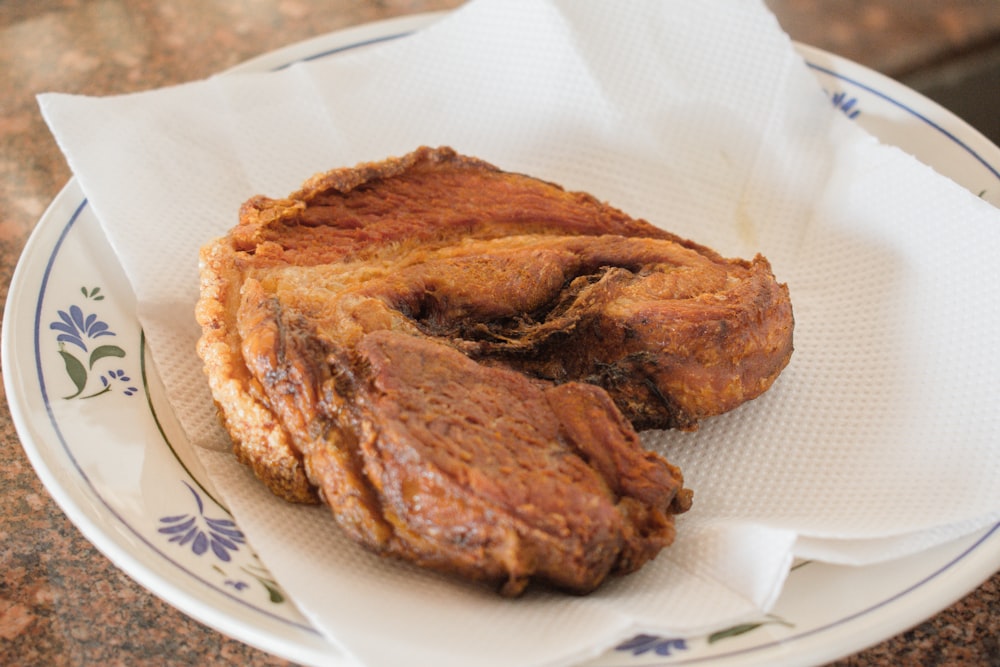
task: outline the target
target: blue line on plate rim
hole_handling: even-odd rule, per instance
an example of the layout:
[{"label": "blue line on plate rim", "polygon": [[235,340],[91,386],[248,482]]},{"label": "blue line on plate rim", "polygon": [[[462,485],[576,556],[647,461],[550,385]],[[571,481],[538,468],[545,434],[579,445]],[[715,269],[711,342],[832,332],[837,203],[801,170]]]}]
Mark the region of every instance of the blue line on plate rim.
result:
[{"label": "blue line on plate rim", "polygon": [[271,71],[279,71],[288,68],[297,63],[304,62],[309,62],[322,59],[339,53],[367,46],[391,41],[411,35],[414,31],[411,30],[368,39],[358,42],[325,50],[296,59],[273,68]]},{"label": "blue line on plate rim", "polygon": [[808,67],[856,86],[894,105],[912,115],[938,131],[967,152],[978,162],[1000,180],[1000,170],[990,164],[977,152],[963,141],[942,126],[916,110],[885,93],[852,78],[834,71],[826,67],[805,60]]}]

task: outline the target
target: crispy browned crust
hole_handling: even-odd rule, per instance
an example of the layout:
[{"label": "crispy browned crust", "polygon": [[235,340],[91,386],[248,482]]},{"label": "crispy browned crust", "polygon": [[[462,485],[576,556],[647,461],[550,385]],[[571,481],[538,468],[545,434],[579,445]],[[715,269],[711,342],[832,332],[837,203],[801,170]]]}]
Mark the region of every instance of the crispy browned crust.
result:
[{"label": "crispy browned crust", "polygon": [[[277,495],[293,502],[327,501],[347,534],[372,548],[439,569],[504,583],[506,593],[515,595],[535,575],[570,590],[589,591],[610,571],[633,571],[673,540],[673,515],[691,505],[679,471],[640,447],[632,427],[695,428],[700,419],[730,410],[768,389],[792,353],[792,316],[787,287],[776,282],[766,259],[728,260],[709,249],[632,218],[586,194],[499,169],[446,148],[422,148],[406,156],[315,175],[287,199],[252,198],[241,207],[239,224],[226,236],[208,244],[201,251],[201,296],[195,312],[204,332],[197,346],[223,423],[233,439],[235,453]],[[593,488],[583,484],[577,491],[605,508],[610,522],[581,527],[556,545],[531,522],[481,526],[482,544],[433,541],[413,525],[426,525],[426,516],[391,502],[393,482],[408,474],[395,458],[436,451],[419,429],[391,426],[408,422],[391,407],[404,398],[415,405],[441,387],[387,394],[377,387],[399,381],[401,370],[377,361],[409,354],[449,370],[477,363],[484,369],[478,392],[487,397],[494,383],[528,382],[515,393],[546,395],[542,412],[524,406],[543,431],[558,423],[556,440],[598,474]],[[451,483],[432,492],[475,516],[504,514],[501,505],[482,506],[485,491]],[[428,407],[427,419],[445,425],[450,417]],[[481,433],[452,427],[475,443]]]}]

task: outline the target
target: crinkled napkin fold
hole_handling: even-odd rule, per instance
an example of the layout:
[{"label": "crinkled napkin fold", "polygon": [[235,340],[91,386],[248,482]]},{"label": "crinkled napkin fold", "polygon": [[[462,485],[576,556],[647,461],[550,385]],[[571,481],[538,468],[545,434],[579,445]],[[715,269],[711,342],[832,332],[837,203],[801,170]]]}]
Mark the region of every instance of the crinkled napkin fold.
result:
[{"label": "crinkled napkin fold", "polygon": [[[760,3],[635,1],[626,3],[584,3],[550,0],[476,0],[414,35],[269,73],[235,74],[134,95],[100,99],[54,94],[41,96],[42,110],[138,295],[139,317],[172,404],[242,529],[275,577],[320,631],[355,660],[367,665],[555,665],[583,661],[641,630],[691,635],[750,617],[772,606],[796,554],[839,563],[869,563],[918,551],[1000,520],[1000,452],[996,404],[1000,359],[993,333],[1000,329],[1000,212],[901,152],[875,141],[833,108],[770,13]],[[536,591],[514,601],[371,555],[343,538],[324,509],[290,506],[275,499],[227,454],[195,350],[198,247],[234,226],[239,205],[253,194],[286,195],[312,173],[407,152],[420,145],[447,145],[498,165],[591,193],[628,212],[732,256],[766,255],[791,292],[796,317],[795,352],[784,374],[766,395],[689,433],[646,433],[643,440],[682,468],[696,498],[693,509],[678,520],[678,540],[651,564],[582,598]]]}]

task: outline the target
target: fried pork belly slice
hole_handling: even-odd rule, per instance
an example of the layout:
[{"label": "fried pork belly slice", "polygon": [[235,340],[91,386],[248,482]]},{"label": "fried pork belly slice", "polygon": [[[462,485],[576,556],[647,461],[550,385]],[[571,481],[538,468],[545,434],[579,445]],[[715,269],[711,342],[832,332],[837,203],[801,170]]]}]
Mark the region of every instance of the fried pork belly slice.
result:
[{"label": "fried pork belly slice", "polygon": [[711,255],[710,251],[600,203],[590,195],[565,191],[558,186],[523,175],[504,172],[478,159],[462,156],[447,148],[422,148],[402,157],[316,175],[286,199],[254,197],[241,206],[238,224],[229,234],[206,245],[200,255],[201,281],[196,317],[203,331],[198,348],[223,425],[233,438],[235,454],[279,496],[294,502],[316,502],[315,489],[305,475],[300,454],[293,446],[284,426],[275,420],[243,360],[236,319],[243,297],[244,283],[251,279],[268,282],[269,275],[293,267],[351,265],[352,271],[339,283],[331,281],[331,290],[365,280],[369,271],[386,273],[398,255],[410,250],[440,248],[471,239],[500,239],[515,234],[537,234],[546,236],[611,234],[668,239]]},{"label": "fried pork belly slice", "polygon": [[[793,322],[787,287],[777,283],[765,258],[730,260],[579,193],[454,154],[450,149],[421,149],[405,157],[317,175],[287,199],[252,198],[241,208],[240,225],[202,250],[202,287],[197,316],[204,332],[198,346],[214,396],[237,453],[277,495],[295,501],[327,500],[345,531],[372,548],[471,577],[506,581],[506,591],[515,592],[533,575],[572,590],[588,590],[607,568],[628,572],[673,538],[638,540],[626,536],[656,533],[635,527],[670,515],[659,503],[638,503],[607,465],[602,450],[608,432],[627,426],[692,429],[704,418],[730,410],[759,395],[773,383],[791,356]],[[562,582],[527,551],[497,552],[515,534],[524,542],[530,522],[479,544],[493,555],[472,567],[454,550],[433,556],[432,525],[381,496],[389,464],[361,454],[370,443],[404,442],[377,429],[394,425],[386,405],[407,391],[377,393],[367,387],[406,375],[391,365],[399,355],[371,345],[393,335],[392,351],[406,347],[400,338],[434,349],[433,357],[461,355],[464,367],[516,376],[546,397],[544,414],[533,414],[539,425],[557,423],[561,446],[570,446],[609,490],[620,524],[600,530],[619,535],[618,554],[575,570],[591,574]],[[496,499],[453,493],[440,493],[465,508],[490,506]],[[673,512],[691,499],[668,482],[646,481],[670,489]],[[586,404],[600,405],[587,432],[578,418]],[[504,439],[491,445],[501,451],[510,446]],[[516,437],[536,438],[526,430]]]},{"label": "fried pork belly slice", "polygon": [[[253,370],[266,380],[276,413],[297,425],[291,430],[305,455],[306,466],[339,523],[353,538],[380,553],[401,558],[435,570],[497,584],[504,595],[517,595],[533,579],[573,592],[584,593],[594,589],[612,572],[629,572],[644,564],[675,539],[673,514],[686,510],[691,500],[679,471],[660,457],[643,449],[637,435],[604,391],[595,386],[571,382],[559,386],[534,381],[515,371],[479,364],[445,344],[426,338],[384,330],[365,335],[347,355],[309,355],[309,345],[289,345],[280,359],[261,351]],[[284,378],[327,376],[326,392],[337,392],[334,401],[312,393],[314,404],[289,389]]]}]

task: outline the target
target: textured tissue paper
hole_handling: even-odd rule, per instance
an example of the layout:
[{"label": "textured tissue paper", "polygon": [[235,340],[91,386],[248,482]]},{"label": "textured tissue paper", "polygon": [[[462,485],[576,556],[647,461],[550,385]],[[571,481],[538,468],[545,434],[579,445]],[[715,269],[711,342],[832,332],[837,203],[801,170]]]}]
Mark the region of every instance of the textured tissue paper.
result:
[{"label": "textured tissue paper", "polygon": [[[554,665],[578,662],[642,631],[690,636],[758,616],[774,603],[795,556],[858,565],[910,554],[1000,520],[1000,454],[995,404],[998,370],[1000,212],[896,149],[879,144],[834,109],[769,12],[759,2],[634,0],[625,4],[549,0],[474,0],[415,35],[272,72],[231,74],[166,89],[106,99],[50,94],[39,98],[44,114],[125,269],[138,300],[138,314],[171,402],[216,485],[262,560],[319,631],[350,657],[365,665]],[[786,371],[766,395],[689,433],[646,433],[643,440],[680,466],[696,496],[693,509],[679,519],[677,542],[637,574],[612,580],[586,598],[533,590],[516,602],[402,564],[383,561],[343,539],[325,508],[292,506],[276,500],[227,454],[196,352],[197,248],[235,225],[238,206],[253,194],[285,195],[315,172],[408,152],[420,145],[443,145],[592,195],[730,256],[767,255],[779,280],[789,283],[796,319],[795,352]]]}]

